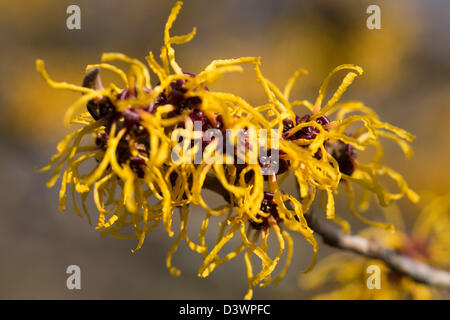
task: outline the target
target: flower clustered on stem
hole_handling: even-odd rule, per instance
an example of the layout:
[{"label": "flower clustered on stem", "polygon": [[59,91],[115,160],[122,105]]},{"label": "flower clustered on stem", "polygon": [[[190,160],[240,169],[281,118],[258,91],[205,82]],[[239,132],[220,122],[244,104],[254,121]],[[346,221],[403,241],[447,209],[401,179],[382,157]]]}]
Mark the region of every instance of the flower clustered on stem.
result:
[{"label": "flower clustered on stem", "polygon": [[[194,37],[196,29],[184,36],[171,36],[170,31],[183,3],[176,2],[166,24],[159,63],[151,51],[146,58],[149,67],[158,78],[158,84],[152,86],[148,68],[142,62],[119,53],[104,53],[100,64],[88,65],[83,87],[52,80],[45,70],[43,60],[36,60],[37,69],[48,84],[55,88],[72,90],[83,94],[67,111],[64,122],[83,125],[59,143],[58,152],[41,172],[56,167],[47,186],[51,188],[62,175],[59,208],[64,211],[69,185],[75,211],[82,216],[75,194],[81,194],[82,208],[88,218],[86,200],[91,192],[99,213],[96,227],[102,233],[121,238],[139,240],[135,250],[141,248],[147,235],[161,223],[170,237],[174,235],[172,223],[175,209],[180,208],[180,225],[176,239],[167,256],[166,265],[174,276],[181,272],[171,264],[171,259],[181,241],[204,258],[198,275],[205,278],[217,267],[243,253],[247,271],[249,289],[245,297],[250,299],[255,285],[264,286],[272,282],[271,276],[287,247],[286,264],[273,282],[277,283],[286,273],[293,253],[293,241],[288,231],[301,234],[313,247],[314,257],[308,270],[313,266],[317,253],[317,243],[304,216],[319,192],[327,196],[326,216],[339,222],[347,228],[347,223],[335,215],[334,198],[341,182],[346,187],[351,211],[364,222],[386,228],[391,226],[366,220],[355,209],[353,185],[362,187],[364,192],[360,208],[367,207],[370,194],[375,194],[382,205],[386,206],[405,195],[416,202],[417,196],[397,172],[381,164],[382,150],[379,137],[395,140],[408,156],[412,153],[408,144],[414,137],[406,131],[379,120],[375,112],[360,102],[337,103],[357,75],[362,74],[362,69],[354,65],[342,65],[333,70],[323,82],[316,101],[290,101],[290,93],[296,80],[307,72],[301,69],[295,72],[282,90],[262,75],[259,56],[213,61],[197,75],[184,72],[175,59],[174,45],[186,43]],[[230,93],[212,91],[207,88],[225,73],[242,71],[242,64],[251,64],[267,98],[267,104],[255,107],[241,97]],[[250,161],[250,156],[237,152],[239,141],[248,132],[257,132],[261,129],[277,132],[276,147],[268,137],[256,137],[265,141],[265,154],[279,152],[278,171],[266,176],[263,171],[265,163]],[[202,194],[207,176],[213,176],[229,194],[229,203],[214,208],[208,205]],[[222,147],[217,139],[201,140],[209,129],[234,132],[226,139],[236,149],[232,155],[226,154],[220,162],[214,157],[218,148]],[[188,237],[187,228],[190,206],[201,206],[206,212],[197,243]],[[222,217],[218,239],[212,247],[207,247],[206,232],[212,216]],[[280,185],[289,174],[294,174],[299,186],[301,200],[280,190]],[[350,70],[330,99],[323,104],[330,79],[340,70]],[[104,89],[98,75],[100,68],[115,72],[123,82],[122,88],[112,83]],[[355,153],[372,145],[377,152],[369,164],[358,163]],[[393,193],[382,187],[377,176],[387,175],[397,182],[399,192]],[[274,258],[268,255],[269,234],[274,234],[280,249]],[[236,235],[243,241],[234,251],[222,253],[223,247]],[[89,173],[81,175],[79,165],[94,158],[97,164]],[[121,61],[131,65],[128,74],[108,62]],[[259,272],[255,274],[251,260],[253,254],[261,260]],[[170,152],[176,148],[183,161],[172,161]],[[93,136],[93,144],[83,146],[82,139],[89,134]],[[245,140],[245,150],[260,153],[249,141]],[[346,132],[353,123],[362,125],[350,135]],[[200,164],[192,160],[198,152],[204,153]],[[300,106],[307,111],[299,116],[295,111]],[[195,130],[194,122],[201,122],[201,130]],[[185,138],[181,148],[179,143],[180,137]],[[88,110],[77,115],[85,106]]]}]

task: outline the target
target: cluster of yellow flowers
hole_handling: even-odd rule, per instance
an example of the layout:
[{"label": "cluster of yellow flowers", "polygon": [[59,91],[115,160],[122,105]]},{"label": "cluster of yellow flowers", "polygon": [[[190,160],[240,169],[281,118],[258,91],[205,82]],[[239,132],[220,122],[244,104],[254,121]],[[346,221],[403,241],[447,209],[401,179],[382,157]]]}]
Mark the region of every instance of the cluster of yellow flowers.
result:
[{"label": "cluster of yellow flowers", "polygon": [[[326,217],[347,224],[335,215],[334,197],[340,184],[346,186],[351,211],[362,221],[389,229],[390,225],[367,221],[356,210],[352,185],[364,188],[360,208],[367,207],[372,192],[384,207],[405,195],[414,202],[418,198],[398,173],[380,163],[382,152],[379,137],[395,140],[408,156],[412,153],[408,143],[415,137],[401,129],[380,121],[376,113],[360,102],[337,103],[357,75],[362,74],[362,69],[354,65],[342,65],[333,70],[321,85],[316,102],[290,100],[290,92],[297,78],[305,74],[305,70],[297,70],[282,90],[262,75],[259,56],[213,61],[197,75],[185,73],[176,61],[173,45],[186,43],[194,37],[196,29],[184,36],[171,36],[170,31],[183,3],[176,2],[166,24],[159,63],[151,51],[145,59],[160,82],[152,87],[149,69],[141,62],[119,53],[104,53],[100,63],[88,66],[86,70],[91,77],[101,68],[117,73],[124,83],[123,89],[112,83],[105,89],[96,77],[80,86],[50,80],[42,60],[36,60],[37,69],[50,86],[79,92],[83,94],[66,112],[65,122],[83,125],[60,142],[57,153],[41,171],[56,167],[47,186],[51,188],[62,174],[59,208],[65,210],[67,184],[71,185],[74,210],[82,216],[74,193],[81,194],[82,208],[89,219],[86,207],[87,197],[91,191],[99,213],[97,227],[101,233],[123,238],[138,238],[136,250],[141,247],[147,234],[162,222],[169,236],[173,236],[172,223],[175,208],[179,208],[181,221],[178,236],[167,257],[167,266],[172,274],[178,275],[180,271],[171,264],[171,258],[181,241],[204,257],[198,275],[205,278],[217,267],[243,253],[247,269],[249,291],[245,297],[252,298],[252,286],[271,284],[271,276],[287,245],[287,263],[273,282],[278,282],[286,273],[293,251],[293,242],[287,230],[300,233],[313,246],[314,258],[309,269],[313,266],[317,252],[317,243],[304,217],[319,192],[327,196]],[[241,132],[265,130],[278,132],[276,149],[267,138],[265,152],[279,151],[279,171],[267,176],[262,173],[263,164],[249,161],[249,157],[236,152],[232,155],[223,155],[225,161],[210,161],[219,145],[214,139],[206,143],[194,143],[207,129],[228,130],[235,132],[229,139],[236,149]],[[241,97],[228,93],[211,91],[207,87],[219,79],[223,73],[242,71],[242,64],[251,64],[267,98],[267,104],[253,107]],[[229,203],[215,208],[209,207],[202,195],[205,180],[209,177],[216,179],[228,194]],[[190,206],[199,205],[206,211],[197,243],[188,238],[187,227]],[[211,216],[223,216],[217,241],[212,248],[208,248],[205,236]],[[350,70],[329,100],[323,104],[330,79],[340,70]],[[293,173],[298,183],[300,196],[283,193],[279,186],[288,175]],[[357,163],[355,150],[365,150],[369,145],[377,149],[374,158],[369,164]],[[379,176],[387,175],[397,183],[399,192],[390,192],[379,183]],[[279,242],[279,250],[275,258],[268,255],[268,238],[271,231]],[[221,253],[225,243],[239,235],[243,242],[233,252]],[[171,151],[179,146],[179,132],[187,141],[178,152],[185,161],[171,161]],[[88,174],[80,174],[79,165],[94,158],[98,162]],[[116,60],[131,64],[128,74],[108,62]],[[260,271],[254,275],[251,258],[255,254],[261,261]],[[203,151],[203,159],[199,164],[191,161],[198,151]],[[82,145],[83,137],[93,135],[94,144]],[[350,135],[345,132],[354,123],[360,127]],[[201,133],[194,129],[194,120],[202,123]],[[296,115],[295,108],[303,109],[304,115]],[[246,149],[253,149],[246,139]],[[88,111],[78,114],[86,105]],[[333,122],[328,118],[336,112]]]}]

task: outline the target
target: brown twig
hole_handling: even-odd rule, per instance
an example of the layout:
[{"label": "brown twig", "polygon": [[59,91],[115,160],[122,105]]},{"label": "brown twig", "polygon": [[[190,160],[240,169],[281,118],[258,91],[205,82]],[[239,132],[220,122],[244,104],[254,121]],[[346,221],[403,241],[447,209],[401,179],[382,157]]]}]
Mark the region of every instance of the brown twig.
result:
[{"label": "brown twig", "polygon": [[[416,281],[433,286],[450,289],[450,272],[443,270],[434,268],[430,266],[412,259],[398,252],[388,249],[375,239],[369,239],[356,235],[344,233],[339,227],[328,220],[316,215],[311,211],[304,215],[311,229],[318,234],[327,245],[340,249],[353,252],[366,257],[382,261],[393,270],[409,277]],[[205,181],[204,188],[220,194],[229,203],[229,193],[219,182],[214,176],[208,175]]]},{"label": "brown twig", "polygon": [[333,247],[356,253],[364,256],[382,261],[393,270],[410,277],[415,281],[438,287],[450,288],[450,273],[447,271],[431,267],[425,264],[414,260],[398,252],[388,249],[375,239],[369,239],[356,235],[343,233],[338,226],[327,220],[316,215],[310,211],[305,216],[311,229],[322,237],[323,242]]}]

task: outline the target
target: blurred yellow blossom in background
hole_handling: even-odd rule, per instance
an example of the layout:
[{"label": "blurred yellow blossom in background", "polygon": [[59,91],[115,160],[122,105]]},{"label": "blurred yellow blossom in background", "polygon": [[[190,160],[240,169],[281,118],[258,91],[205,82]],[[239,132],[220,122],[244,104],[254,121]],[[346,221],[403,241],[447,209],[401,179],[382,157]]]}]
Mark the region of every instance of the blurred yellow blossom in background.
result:
[{"label": "blurred yellow blossom in background", "polygon": [[[373,299],[389,300],[394,299],[439,299],[440,295],[438,289],[417,282],[397,272],[390,269],[381,261],[357,256],[347,253],[335,253],[323,259],[315,269],[308,275],[301,276],[300,281],[301,287],[307,290],[323,288],[319,291],[326,291],[313,297],[317,299],[360,299],[364,300]],[[410,232],[404,231],[404,225],[398,210],[387,210],[387,215],[395,222],[398,232],[394,233],[387,233],[378,229],[366,229],[360,232],[361,236],[377,239],[389,248],[402,253],[414,260],[422,262],[438,268],[449,269],[450,237],[448,231],[450,227],[450,194],[439,196],[433,196],[416,218],[415,224]],[[380,288],[369,288],[367,284],[369,275],[368,270],[369,266],[379,266],[381,273]]]}]

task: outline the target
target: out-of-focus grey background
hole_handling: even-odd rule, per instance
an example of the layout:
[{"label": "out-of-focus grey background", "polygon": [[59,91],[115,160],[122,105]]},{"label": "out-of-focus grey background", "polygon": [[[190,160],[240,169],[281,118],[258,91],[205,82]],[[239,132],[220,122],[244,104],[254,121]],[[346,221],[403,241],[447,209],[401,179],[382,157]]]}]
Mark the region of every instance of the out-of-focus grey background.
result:
[{"label": "out-of-focus grey background", "polygon": [[[195,276],[201,259],[183,245],[172,261],[183,271],[179,278],[171,277],[165,266],[165,257],[172,241],[161,227],[156,230],[137,253],[130,254],[137,242],[102,237],[69,207],[66,213],[57,212],[58,190],[44,187],[49,174],[36,174],[34,169],[45,164],[54,151],[56,144],[68,130],[61,124],[64,111],[78,95],[50,89],[35,71],[35,58],[43,58],[53,79],[81,83],[85,65],[99,62],[102,52],[118,51],[143,60],[149,49],[158,54],[162,42],[164,25],[174,1],[136,0],[81,1],[31,0],[14,1],[0,0],[0,107],[0,299],[97,298],[126,299],[241,299],[246,292],[246,276],[242,257],[220,267],[206,280]],[[362,100],[377,111],[382,119],[415,133],[415,156],[407,161],[394,145],[388,142],[385,162],[403,173],[416,191],[431,190],[437,193],[449,192],[450,86],[450,18],[450,2],[443,0],[360,1],[240,0],[217,1],[187,0],[172,32],[183,35],[196,26],[199,32],[191,43],[176,47],[178,60],[184,70],[197,73],[213,59],[261,55],[263,73],[281,87],[299,66],[308,69],[310,74],[298,82],[291,96],[296,99],[315,99],[320,83],[330,70],[343,62],[362,65],[366,73],[356,80],[342,99]],[[295,236],[295,257],[284,281],[277,287],[257,288],[254,297],[261,299],[296,299],[311,297],[311,292],[303,292],[297,285],[298,273],[308,265],[312,255],[309,245],[299,236]],[[251,70],[241,75],[228,75],[213,88],[231,91],[254,103],[260,103],[264,95]],[[69,291],[66,287],[66,267],[72,264],[80,265],[82,274],[82,290]],[[66,7],[74,3],[81,7],[81,30],[70,31],[66,27]],[[371,3],[381,6],[382,30],[368,30],[366,9]],[[190,224],[194,226],[203,214],[200,210],[193,210]],[[406,201],[400,201],[403,211],[413,214],[416,210]],[[320,258],[334,251],[321,244]],[[345,217],[345,205],[338,202],[338,208]],[[350,218],[355,230],[362,226]]]}]

